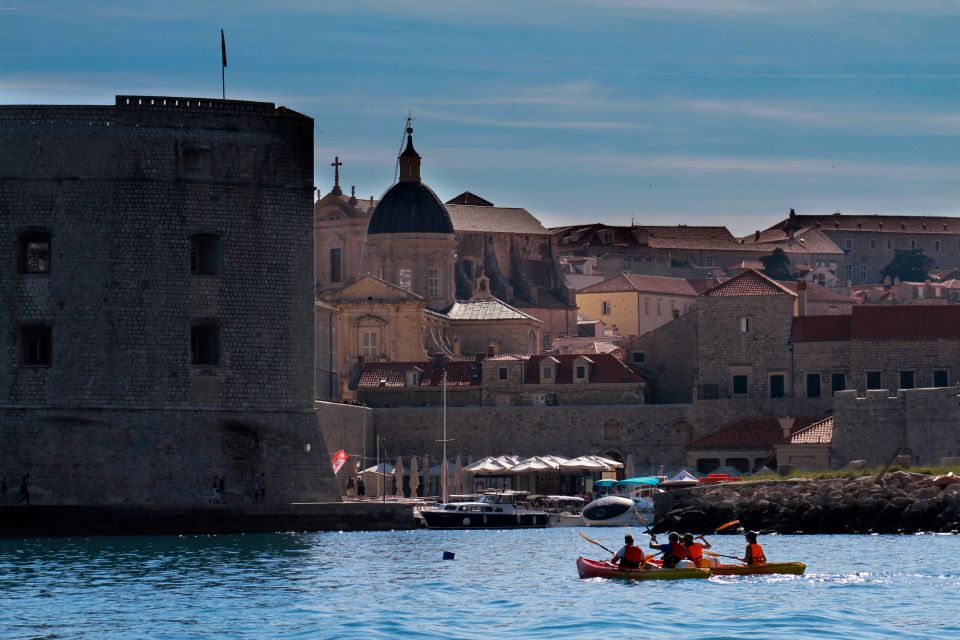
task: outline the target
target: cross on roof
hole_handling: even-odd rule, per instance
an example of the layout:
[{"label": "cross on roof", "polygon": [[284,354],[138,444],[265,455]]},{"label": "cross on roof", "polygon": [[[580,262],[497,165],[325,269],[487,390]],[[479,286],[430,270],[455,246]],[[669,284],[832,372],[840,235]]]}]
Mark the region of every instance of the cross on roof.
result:
[{"label": "cross on roof", "polygon": [[332,192],[335,195],[342,195],[342,191],[340,187],[339,180],[339,167],[343,165],[343,163],[339,161],[339,157],[335,155],[335,160],[331,164],[335,169],[335,181],[334,186]]}]

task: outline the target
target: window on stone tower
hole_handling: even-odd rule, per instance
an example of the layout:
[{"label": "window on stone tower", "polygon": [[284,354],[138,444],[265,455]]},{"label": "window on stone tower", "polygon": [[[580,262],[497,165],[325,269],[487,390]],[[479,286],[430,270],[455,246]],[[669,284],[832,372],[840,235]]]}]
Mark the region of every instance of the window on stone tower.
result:
[{"label": "window on stone tower", "polygon": [[402,268],[398,270],[398,286],[409,291],[412,289],[412,270],[408,268]]},{"label": "window on stone tower", "polygon": [[330,251],[330,279],[331,283],[339,283],[342,279],[341,254],[341,248],[332,248]]},{"label": "window on stone tower", "polygon": [[21,326],[22,364],[29,366],[44,366],[52,364],[52,330],[50,326],[44,325]]},{"label": "window on stone tower", "polygon": [[439,297],[439,270],[435,268],[430,268],[428,271],[428,297],[434,298]]},{"label": "window on stone tower", "polygon": [[42,231],[20,234],[19,239],[19,264],[21,273],[30,274],[45,274],[50,272],[51,244],[50,234]]},{"label": "window on stone tower", "polygon": [[219,328],[216,323],[209,321],[195,323],[191,328],[191,364],[213,366],[220,364],[220,349]]},{"label": "window on stone tower", "polygon": [[192,275],[220,275],[220,247],[220,237],[214,234],[200,233],[191,236],[190,253],[190,270]]}]

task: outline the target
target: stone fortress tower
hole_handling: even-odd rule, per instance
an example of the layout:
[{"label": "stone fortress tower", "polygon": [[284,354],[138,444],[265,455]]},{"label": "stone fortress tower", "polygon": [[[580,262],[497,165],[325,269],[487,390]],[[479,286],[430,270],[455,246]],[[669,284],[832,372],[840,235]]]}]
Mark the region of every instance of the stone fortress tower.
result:
[{"label": "stone fortress tower", "polygon": [[420,180],[420,157],[414,148],[412,138],[413,128],[407,127],[407,145],[399,158],[399,181],[387,190],[374,209],[367,228],[366,245],[366,272],[381,278],[419,295],[425,299],[427,308],[436,311],[449,310],[455,299],[454,263],[455,259],[454,228],[445,206],[432,190]]},{"label": "stone fortress tower", "polygon": [[0,472],[14,488],[22,475],[30,472],[35,502],[165,504],[206,502],[213,474],[226,475],[228,502],[248,501],[257,475],[266,474],[269,501],[339,500],[313,404],[314,347],[313,318],[313,120],[271,103],[187,98],[118,96],[113,106],[0,106],[0,359]]}]

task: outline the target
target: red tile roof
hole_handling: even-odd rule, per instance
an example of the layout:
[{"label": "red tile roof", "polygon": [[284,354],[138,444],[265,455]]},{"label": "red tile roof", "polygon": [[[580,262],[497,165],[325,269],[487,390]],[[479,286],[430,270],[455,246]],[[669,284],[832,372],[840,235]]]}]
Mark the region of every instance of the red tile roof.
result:
[{"label": "red tile roof", "polygon": [[582,289],[577,293],[599,293],[633,291],[648,293],[688,296],[692,297],[697,296],[697,292],[686,279],[660,276],[644,275],[624,273]]},{"label": "red tile roof", "polygon": [[472,359],[460,361],[448,361],[442,366],[438,367],[435,362],[365,362],[359,379],[358,388],[376,388],[381,386],[381,381],[385,381],[383,387],[406,387],[406,372],[415,368],[420,374],[419,387],[438,387],[442,385],[442,372],[447,370],[447,385],[451,387],[458,386],[479,386],[482,381],[481,365]]},{"label": "red tile roof", "polygon": [[841,341],[848,341],[851,337],[851,315],[824,315],[822,316],[806,316],[794,318],[791,333],[791,341],[798,342]]},{"label": "red tile roof", "polygon": [[789,444],[830,444],[832,440],[834,424],[834,418],[831,416],[811,425],[793,432],[789,440]]},{"label": "red tile roof", "polygon": [[[770,448],[777,444],[783,444],[787,441],[784,437],[782,428],[777,418],[765,416],[747,418],[688,444],[689,449],[761,449]],[[821,420],[819,417],[796,417],[790,432],[793,434]]]},{"label": "red tile roof", "polygon": [[783,285],[775,281],[758,271],[752,269],[743,272],[704,292],[701,296],[710,297],[770,296],[775,295],[786,295],[795,296],[795,294]]},{"label": "red tile roof", "polygon": [[542,355],[531,355],[527,363],[526,384],[540,384],[541,364],[545,359],[552,358],[560,362],[555,365],[554,379],[557,384],[573,384],[575,362],[584,358],[592,364],[590,374],[589,383],[649,383],[645,377],[629,368],[619,359],[610,353],[599,353],[586,355],[578,354]]},{"label": "red tile roof", "polygon": [[912,340],[955,339],[960,338],[960,305],[894,305],[886,306],[860,305],[852,309],[851,336],[852,340]]}]

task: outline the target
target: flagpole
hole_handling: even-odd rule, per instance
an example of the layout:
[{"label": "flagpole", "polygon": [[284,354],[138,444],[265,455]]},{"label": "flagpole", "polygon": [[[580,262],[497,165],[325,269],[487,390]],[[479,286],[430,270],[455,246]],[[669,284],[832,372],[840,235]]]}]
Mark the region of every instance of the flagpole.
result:
[{"label": "flagpole", "polygon": [[222,64],[221,68],[222,82],[222,99],[225,100],[225,70],[227,63],[225,40],[224,30],[221,28],[221,42]]}]

